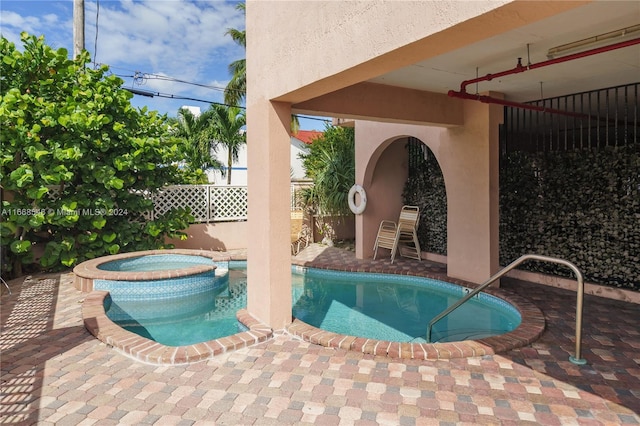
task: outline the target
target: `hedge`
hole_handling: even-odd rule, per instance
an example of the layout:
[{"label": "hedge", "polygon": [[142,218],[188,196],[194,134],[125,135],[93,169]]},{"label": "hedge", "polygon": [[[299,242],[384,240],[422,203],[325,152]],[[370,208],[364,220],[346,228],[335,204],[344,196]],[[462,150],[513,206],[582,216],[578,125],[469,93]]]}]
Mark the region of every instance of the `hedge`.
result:
[{"label": "hedge", "polygon": [[[506,265],[522,255],[531,253],[562,258],[575,263],[583,273],[587,282],[640,291],[640,147],[636,145],[561,152],[515,152],[503,155],[500,171],[500,263]],[[424,251],[446,255],[447,233],[446,223],[447,207],[443,175],[433,153],[419,141],[411,139],[407,145],[409,156],[409,176],[404,189],[403,197],[406,204],[419,205],[421,215],[418,237]],[[542,273],[571,277],[573,273],[565,267],[547,263],[529,262],[520,268]]]},{"label": "hedge", "polygon": [[[500,174],[500,258],[503,265],[527,252],[563,258],[576,264],[589,282],[640,291],[640,146],[601,148],[597,150],[537,153],[513,152],[503,158]],[[529,270],[571,277],[571,272],[564,267],[547,264],[530,263],[524,266]]]}]

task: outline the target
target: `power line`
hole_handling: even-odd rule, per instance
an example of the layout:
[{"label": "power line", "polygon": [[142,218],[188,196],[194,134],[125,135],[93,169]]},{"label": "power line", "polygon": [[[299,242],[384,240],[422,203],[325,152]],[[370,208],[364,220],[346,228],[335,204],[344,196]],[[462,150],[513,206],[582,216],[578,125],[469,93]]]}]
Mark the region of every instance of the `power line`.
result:
[{"label": "power line", "polygon": [[205,84],[201,83],[191,82],[184,80],[167,76],[158,75],[154,74],[146,74],[145,72],[144,77],[146,79],[152,80],[154,79],[158,80],[176,82],[196,86],[224,92],[229,90],[223,87]]},{"label": "power line", "polygon": [[123,87],[121,88],[137,95],[148,97],[154,97],[174,99],[183,100],[188,100],[205,103],[219,105],[229,107],[234,107],[242,109],[247,109],[244,106],[232,105],[227,104],[214,101],[201,99],[197,98],[157,92],[131,88]]},{"label": "power line", "polygon": [[147,80],[157,80],[175,82],[190,85],[209,89],[222,92],[232,91],[237,92],[242,92],[241,90],[233,89],[226,89],[228,88],[202,83],[194,82],[169,76],[151,73],[147,73],[139,71],[128,70],[116,67],[109,67],[115,69],[120,69],[135,73],[132,75],[119,74],[115,73],[113,74],[121,78],[130,78],[134,79],[134,83],[140,85],[144,85]]},{"label": "power line", "polygon": [[[191,97],[177,95],[150,91],[138,89],[130,88],[123,87],[122,89],[126,90],[134,94],[151,98],[155,97],[172,99],[181,100],[190,100],[192,101],[218,105],[229,107],[234,107],[246,110],[246,107],[237,105],[233,105],[207,100]],[[303,115],[293,114],[300,118],[328,122],[331,120],[315,117]]]}]

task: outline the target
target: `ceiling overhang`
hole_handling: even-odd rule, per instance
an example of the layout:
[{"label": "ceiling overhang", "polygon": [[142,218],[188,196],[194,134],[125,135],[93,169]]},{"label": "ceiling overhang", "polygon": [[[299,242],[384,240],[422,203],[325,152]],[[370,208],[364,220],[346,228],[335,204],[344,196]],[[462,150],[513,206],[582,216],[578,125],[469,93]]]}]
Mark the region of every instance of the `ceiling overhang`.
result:
[{"label": "ceiling overhang", "polygon": [[455,126],[463,124],[462,102],[458,99],[451,98],[444,94],[367,82],[362,82],[309,100],[292,105],[292,112],[301,114],[324,115],[343,118],[375,120],[379,121],[418,124],[427,124],[439,126]]}]

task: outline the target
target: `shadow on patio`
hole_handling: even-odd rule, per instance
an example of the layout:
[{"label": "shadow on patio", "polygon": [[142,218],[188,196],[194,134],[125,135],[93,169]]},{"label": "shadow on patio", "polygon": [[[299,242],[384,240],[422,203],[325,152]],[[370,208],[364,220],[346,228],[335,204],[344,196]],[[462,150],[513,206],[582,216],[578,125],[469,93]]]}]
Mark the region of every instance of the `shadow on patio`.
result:
[{"label": "shadow on patio", "polygon": [[[542,337],[531,345],[499,355],[431,361],[387,358],[309,344],[281,331],[272,340],[224,354],[200,363],[172,366],[147,365],[127,357],[90,336],[82,327],[81,304],[84,295],[74,288],[72,274],[35,277],[12,282],[13,295],[2,294],[2,389],[0,422],[4,424],[172,424],[202,422],[209,424],[410,424],[429,422],[484,424],[640,424],[640,371],[638,364],[640,337],[636,325],[640,313],[639,306],[590,296],[585,299],[583,355],[590,364],[579,367],[567,361],[573,350],[575,293],[534,284],[505,280],[504,287],[535,302],[543,311],[548,325]],[[320,250],[316,247],[293,260],[298,263],[316,262],[339,269],[386,268],[390,260],[357,261],[353,253],[338,249]],[[418,262],[402,259],[392,266],[403,274]],[[442,266],[423,261],[418,267],[442,271]]]},{"label": "shadow on patio", "polygon": [[[2,376],[1,380],[2,394],[0,398],[0,424],[36,424],[39,417],[38,401],[42,398],[41,392],[46,376],[56,379],[72,371],[63,367],[55,374],[45,373],[46,363],[82,344],[93,339],[81,324],[80,318],[76,318],[77,306],[62,307],[58,306],[61,283],[65,278],[72,281],[70,274],[49,274],[45,275],[21,277],[10,282],[12,294],[3,291],[2,302],[0,342]],[[68,381],[66,390],[75,389],[79,384]]]},{"label": "shadow on patio", "polygon": [[574,354],[575,346],[575,316],[576,296],[575,292],[513,279],[504,279],[501,287],[509,290],[529,299],[544,312],[546,323],[546,329],[540,339],[529,346],[507,352],[504,356],[531,369],[628,408],[640,414],[640,334],[638,330],[638,319],[640,319],[640,305],[585,294],[583,311],[582,356],[588,364],[580,367],[569,362],[568,357]]}]

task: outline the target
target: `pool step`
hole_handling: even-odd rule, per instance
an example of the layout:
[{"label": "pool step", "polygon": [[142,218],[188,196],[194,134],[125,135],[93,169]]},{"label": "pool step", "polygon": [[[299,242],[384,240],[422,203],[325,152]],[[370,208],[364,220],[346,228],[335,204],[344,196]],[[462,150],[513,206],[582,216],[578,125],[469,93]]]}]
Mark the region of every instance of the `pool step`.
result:
[{"label": "pool step", "polygon": [[471,329],[457,329],[455,330],[450,330],[445,337],[434,339],[434,343],[454,342],[458,341],[471,340],[477,340],[491,336],[503,334],[508,331],[502,330]]}]

